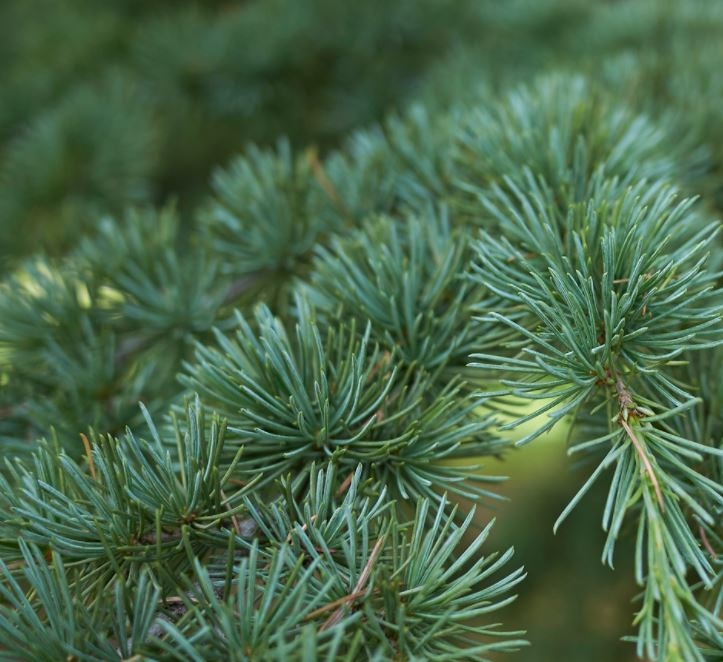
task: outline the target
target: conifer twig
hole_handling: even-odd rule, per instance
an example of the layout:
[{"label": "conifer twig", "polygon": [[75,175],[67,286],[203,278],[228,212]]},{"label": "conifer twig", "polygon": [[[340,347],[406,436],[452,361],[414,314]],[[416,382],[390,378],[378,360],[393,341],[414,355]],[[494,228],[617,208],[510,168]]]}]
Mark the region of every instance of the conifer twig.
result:
[{"label": "conifer twig", "polygon": [[635,404],[634,400],[629,390],[621,378],[618,378],[615,383],[620,411],[618,421],[633,444],[643,464],[644,470],[648,475],[654,488],[655,493],[662,512],[664,512],[665,508],[662,492],[660,485],[649,457],[643,445],[633,431],[628,422],[629,415],[639,416],[643,413],[639,409]]},{"label": "conifer twig", "polygon": [[87,459],[89,470],[91,475],[94,480],[97,480],[97,476],[90,443],[87,437],[84,433],[80,433],[80,435],[84,448],[85,455]]},{"label": "conifer twig", "polygon": [[664,511],[665,507],[661,488],[658,480],[649,458],[642,444],[634,433],[626,420],[621,415],[618,420],[621,425],[632,442],[644,466],[645,473],[647,473],[650,479],[656,494],[656,498],[661,508],[661,511]]},{"label": "conifer twig", "polygon": [[344,614],[343,605],[347,605],[357,600],[360,596],[364,594],[363,590],[368,580],[374,565],[383,545],[384,539],[384,535],[377,540],[373,549],[361,573],[352,593],[344,597],[342,606],[338,607],[324,623],[320,629],[324,630],[328,629],[337,623],[342,619]]}]

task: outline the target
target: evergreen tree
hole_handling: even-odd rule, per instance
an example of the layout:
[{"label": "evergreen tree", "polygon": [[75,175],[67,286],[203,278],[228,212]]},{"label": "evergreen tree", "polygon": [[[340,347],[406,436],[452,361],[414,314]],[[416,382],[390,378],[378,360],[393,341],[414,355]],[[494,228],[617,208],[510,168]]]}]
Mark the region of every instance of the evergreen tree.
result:
[{"label": "evergreen tree", "polygon": [[[638,598],[631,611],[631,638],[640,659],[700,661],[723,656],[723,435],[721,242],[715,215],[721,200],[720,108],[710,102],[723,89],[712,42],[685,63],[685,48],[702,34],[723,36],[723,10],[698,0],[674,4],[554,2],[471,6],[429,2],[345,9],[340,3],[275,1],[172,11],[159,2],[144,8],[154,19],[129,28],[136,2],[101,11],[78,0],[53,9],[46,38],[68,21],[85,36],[68,60],[45,72],[54,86],[25,83],[29,58],[3,74],[23,91],[17,104],[46,108],[3,148],[0,196],[7,274],[0,286],[0,440],[5,458],[0,478],[0,658],[11,660],[424,660],[481,660],[526,646],[525,635],[499,625],[495,613],[524,589],[524,573],[510,551],[489,550],[490,521],[479,527],[474,513],[499,497],[491,464],[558,425],[570,425],[570,449],[588,474],[555,525],[560,527],[596,481],[607,481],[602,560],[612,567],[620,538],[633,537]],[[523,53],[508,52],[499,71],[474,85],[469,63],[491,46],[474,43],[487,17],[530,36]],[[418,52],[430,60],[421,104],[413,104],[331,146],[338,134],[390,105],[393,83],[421,70]],[[331,99],[358,70],[371,107],[345,116]],[[51,257],[10,241],[25,222],[63,240]],[[370,64],[375,46],[391,33],[402,36],[386,79]],[[205,197],[196,178],[252,135],[258,141],[215,171]],[[552,52],[548,25],[564,36],[546,72],[531,77],[534,59]],[[191,198],[154,207],[150,203],[187,181]],[[250,103],[259,126],[226,141]],[[10,137],[24,109],[8,107],[1,119]],[[318,102],[292,123],[286,103]],[[675,66],[686,64],[691,93],[683,95]],[[24,3],[5,6],[6,15],[28,21]],[[162,99],[174,99],[175,115],[156,118]],[[286,121],[291,138],[264,146]],[[451,54],[440,20],[461,40]],[[310,52],[302,49],[310,35],[321,37]],[[586,39],[569,37],[572,24]],[[101,52],[108,69],[92,61]]]}]

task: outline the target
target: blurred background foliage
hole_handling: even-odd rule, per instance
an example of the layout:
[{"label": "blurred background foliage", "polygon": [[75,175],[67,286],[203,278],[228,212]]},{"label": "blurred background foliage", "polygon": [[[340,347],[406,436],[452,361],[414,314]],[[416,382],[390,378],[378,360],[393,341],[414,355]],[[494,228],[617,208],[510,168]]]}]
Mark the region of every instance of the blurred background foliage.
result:
[{"label": "blurred background foliage", "polygon": [[[194,3],[163,0],[4,0],[0,5],[0,269],[8,273],[35,252],[59,257],[72,249],[82,255],[82,237],[116,232],[105,216],[114,215],[122,225],[128,205],[162,205],[175,201],[181,228],[158,220],[159,245],[183,246],[185,226],[209,190],[210,174],[252,143],[266,147],[287,136],[278,153],[291,177],[310,178],[316,157],[295,165],[287,150],[312,146],[323,156],[350,132],[421,102],[432,112],[463,103],[478,103],[548,70],[583,72],[602,82],[625,106],[665,120],[682,142],[707,151],[708,165],[700,180],[710,203],[723,208],[723,67],[723,7],[717,0],[372,0],[360,3],[334,0],[208,0]],[[501,491],[512,500],[499,506],[493,546],[515,545],[530,574],[520,601],[502,617],[510,627],[526,627],[535,646],[519,654],[519,660],[632,660],[632,648],[617,641],[629,631],[629,602],[634,593],[629,566],[610,573],[599,563],[601,494],[586,500],[555,538],[551,526],[580,481],[564,458],[564,439],[546,438],[495,466],[512,478]],[[41,269],[33,277],[54,295],[76,300],[79,319],[88,313],[71,275],[62,283]],[[84,373],[82,347],[95,332],[96,320],[78,328],[79,357],[70,357],[54,374]],[[192,323],[195,332],[207,332],[225,297],[222,291],[216,301],[199,302]],[[263,197],[263,181],[252,191],[230,192],[221,172],[213,185],[223,205],[237,195]],[[96,382],[144,380],[140,374],[99,375]],[[121,274],[117,276],[130,291],[139,274]],[[153,365],[156,374],[175,370],[177,358],[165,366]],[[13,288],[31,287],[27,279],[9,277]],[[374,157],[357,136],[358,157]],[[323,218],[309,231],[310,241],[325,228]],[[145,326],[160,338],[166,332],[148,319]],[[29,331],[27,365],[37,354]],[[312,215],[315,201],[293,201]],[[169,274],[178,268],[172,257],[164,256]],[[124,250],[138,253],[131,233]],[[134,415],[120,410],[116,419],[125,423]],[[108,239],[109,251],[117,251],[117,239]],[[202,264],[193,273],[214,274]],[[85,296],[109,296],[102,288]],[[138,348],[118,347],[115,356]],[[222,251],[224,236],[214,237]],[[424,131],[424,113],[416,126]]]},{"label": "blurred background foliage", "polygon": [[550,68],[590,71],[618,90],[621,100],[655,114],[676,115],[682,135],[706,133],[719,174],[723,160],[723,76],[708,64],[723,57],[723,10],[716,0],[506,0],[413,0],[350,2],[331,0],[209,0],[205,2],[56,0],[5,0],[0,6],[0,253],[3,263],[41,248],[53,254],[63,253],[106,212],[117,213],[127,205],[177,199],[185,215],[207,190],[208,173],[250,143],[273,144],[283,134],[296,146],[317,145],[322,152],[351,130],[420,99],[432,109],[479,98]]},{"label": "blurred background foliage", "polygon": [[[553,524],[579,485],[583,472],[577,472],[565,452],[567,431],[557,428],[534,443],[510,454],[498,465],[498,471],[510,478],[497,491],[508,499],[494,510],[481,514],[480,521],[485,522],[490,516],[497,517],[491,544],[515,546],[517,559],[526,566],[527,578],[515,604],[504,612],[507,625],[526,630],[532,646],[519,651],[514,657],[522,662],[565,660],[573,662],[634,662],[637,658],[631,645],[621,639],[631,631],[626,610],[634,602],[638,589],[630,579],[633,573],[633,541],[629,535],[621,541],[614,571],[598,562],[605,536],[599,524],[607,493],[604,483],[596,485],[557,534],[553,535]],[[496,660],[511,659],[500,654]]]}]

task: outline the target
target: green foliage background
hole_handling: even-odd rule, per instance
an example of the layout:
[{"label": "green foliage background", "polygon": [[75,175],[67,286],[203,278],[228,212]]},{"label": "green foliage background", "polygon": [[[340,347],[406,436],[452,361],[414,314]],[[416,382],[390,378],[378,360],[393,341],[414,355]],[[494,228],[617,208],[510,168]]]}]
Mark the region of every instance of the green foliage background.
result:
[{"label": "green foliage background", "polygon": [[[378,245],[394,245],[397,231],[384,216],[418,204],[423,188],[452,209],[452,227],[436,207],[401,232],[404,251],[421,235],[455,266],[469,259],[469,246],[457,253],[458,219],[471,220],[479,191],[459,188],[449,175],[489,185],[491,206],[503,207],[528,180],[511,172],[510,163],[523,163],[574,200],[585,197],[555,160],[557,149],[576,159],[576,133],[586,135],[590,168],[605,157],[609,175],[627,184],[639,177],[670,178],[687,194],[702,194],[699,215],[721,215],[723,197],[723,5],[713,0],[401,0],[397,1],[275,0],[180,2],[7,0],[0,5],[0,262],[4,276],[0,300],[1,436],[7,453],[25,456],[52,427],[71,456],[82,456],[76,433],[89,427],[114,434],[145,424],[136,402],[142,399],[155,418],[178,402],[177,372],[185,371],[184,387],[217,397],[220,368],[212,351],[194,353],[194,341],[212,343],[214,325],[231,337],[236,324],[230,310],[240,308],[252,326],[272,329],[273,323],[250,312],[259,300],[289,318],[299,314],[288,296],[296,276],[304,277],[321,320],[333,320],[338,303],[359,312],[358,331],[363,332],[365,289],[334,290],[350,264],[359,264]],[[551,527],[583,479],[564,462],[555,432],[501,460],[486,457],[482,474],[512,476],[502,488],[481,484],[512,499],[493,508],[498,520],[489,548],[517,547],[516,562],[529,570],[518,602],[499,615],[506,625],[527,630],[534,646],[516,654],[517,659],[632,660],[632,647],[617,640],[630,632],[630,600],[636,591],[623,548],[615,574],[599,565],[602,491],[592,493],[554,538]],[[439,329],[432,314],[420,322],[407,364],[429,369],[460,328]],[[447,371],[462,370],[468,356],[496,338],[462,337],[443,362]],[[535,139],[561,117],[569,132],[542,146]],[[480,304],[470,289],[455,293],[466,312]],[[377,265],[368,264],[358,280],[374,291]],[[723,262],[720,240],[714,240],[712,271]],[[383,328],[390,343],[398,341],[391,317]],[[434,261],[421,247],[420,274]],[[399,286],[390,267],[384,288]],[[191,377],[189,364],[203,364]]]},{"label": "green foliage background", "polygon": [[711,66],[721,55],[719,10],[713,1],[640,0],[623,2],[589,2],[585,0],[514,0],[502,3],[485,0],[402,0],[395,2],[340,3],[328,0],[184,3],[74,0],[9,0],[0,6],[0,198],[3,219],[0,243],[4,260],[40,249],[56,254],[64,252],[106,212],[117,213],[130,204],[176,199],[189,211],[205,193],[210,172],[251,143],[272,145],[283,134],[296,146],[332,147],[353,128],[368,125],[393,109],[403,109],[420,99],[432,110],[475,99],[484,99],[547,70],[588,71],[614,89],[620,103],[680,122],[681,139],[704,139],[721,161],[721,80]]}]

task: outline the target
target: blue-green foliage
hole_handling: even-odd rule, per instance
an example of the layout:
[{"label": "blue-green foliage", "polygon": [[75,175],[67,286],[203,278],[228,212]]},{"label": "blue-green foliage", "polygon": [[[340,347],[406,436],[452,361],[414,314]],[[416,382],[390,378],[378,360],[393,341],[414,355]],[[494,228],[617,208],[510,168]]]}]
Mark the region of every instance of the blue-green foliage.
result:
[{"label": "blue-green foliage", "polygon": [[[722,655],[723,537],[721,342],[723,253],[714,214],[721,192],[719,47],[723,14],[713,3],[636,0],[616,4],[579,1],[361,4],[275,0],[179,8],[170,3],[119,2],[115,11],[78,0],[51,6],[43,26],[31,26],[33,3],[7,3],[1,10],[6,51],[23,55],[4,67],[0,159],[2,256],[27,254],[20,228],[58,243],[57,257],[35,256],[13,262],[0,286],[0,441],[5,459],[0,478],[0,659],[477,660],[524,645],[521,633],[500,631],[488,613],[509,603],[524,573],[487,549],[491,522],[475,533],[472,504],[499,496],[480,468],[566,420],[572,427],[570,450],[596,467],[558,518],[559,527],[595,482],[610,474],[603,514],[603,562],[612,565],[619,540],[632,530],[639,597],[631,621],[640,658],[700,661]],[[415,91],[425,99],[328,147],[341,133]],[[162,198],[180,192],[180,206],[121,208]],[[80,32],[61,57],[49,59],[68,30]],[[240,153],[214,173],[206,198],[201,192],[209,166]],[[473,65],[494,52],[500,67],[488,74]]]}]

